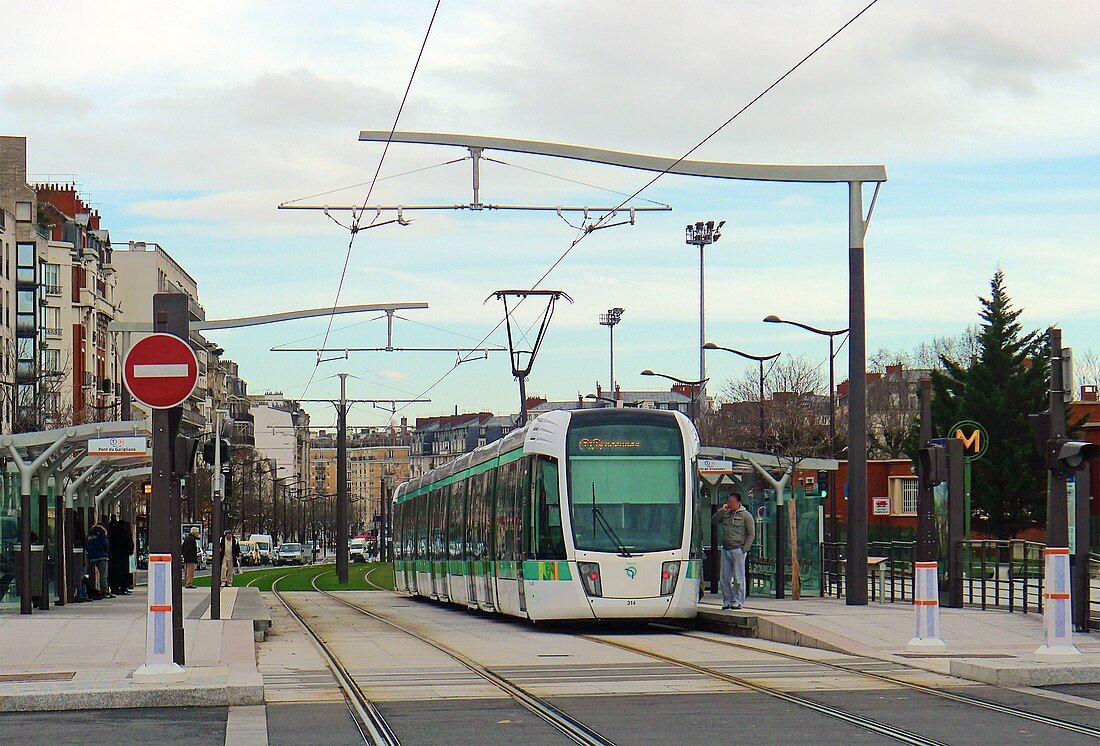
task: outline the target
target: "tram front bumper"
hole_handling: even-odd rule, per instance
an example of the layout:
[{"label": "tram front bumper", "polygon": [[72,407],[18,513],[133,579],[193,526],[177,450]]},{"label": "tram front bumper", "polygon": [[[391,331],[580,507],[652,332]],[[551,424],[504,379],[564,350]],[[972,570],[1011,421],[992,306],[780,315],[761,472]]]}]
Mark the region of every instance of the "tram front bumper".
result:
[{"label": "tram front bumper", "polygon": [[595,617],[599,619],[648,619],[671,618],[690,618],[696,616],[697,610],[695,603],[685,603],[681,593],[669,596],[638,598],[620,598],[592,597],[588,599]]}]

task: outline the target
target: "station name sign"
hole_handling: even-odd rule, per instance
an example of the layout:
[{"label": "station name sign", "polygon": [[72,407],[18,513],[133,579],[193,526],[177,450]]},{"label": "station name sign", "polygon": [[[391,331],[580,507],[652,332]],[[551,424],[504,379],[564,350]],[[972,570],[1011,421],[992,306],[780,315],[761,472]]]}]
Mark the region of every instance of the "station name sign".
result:
[{"label": "station name sign", "polygon": [[631,441],[627,440],[619,441],[605,441],[599,438],[581,438],[578,444],[579,450],[584,451],[600,451],[624,449],[641,449],[641,443],[637,441]]},{"label": "station name sign", "polygon": [[734,474],[733,463],[731,460],[725,460],[706,458],[700,458],[698,461],[698,472],[701,474],[716,474],[725,475]]},{"label": "station name sign", "polygon": [[148,455],[148,446],[146,437],[113,437],[111,438],[99,438],[89,439],[87,455],[96,457],[143,456]]}]

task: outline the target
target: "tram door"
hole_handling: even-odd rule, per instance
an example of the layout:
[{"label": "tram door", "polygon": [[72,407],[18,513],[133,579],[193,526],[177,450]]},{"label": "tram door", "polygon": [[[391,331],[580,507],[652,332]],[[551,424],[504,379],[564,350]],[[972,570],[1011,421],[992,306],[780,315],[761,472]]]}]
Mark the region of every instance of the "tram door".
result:
[{"label": "tram door", "polygon": [[482,496],[481,501],[482,546],[479,581],[482,592],[482,603],[495,609],[497,604],[497,600],[494,590],[492,552],[493,543],[495,539],[493,520],[495,512],[494,472],[490,470],[484,472],[480,475]]},{"label": "tram door", "polygon": [[447,504],[447,489],[439,489],[432,493],[431,523],[432,527],[431,536],[431,564],[430,568],[434,592],[437,598],[444,601],[449,600],[446,575],[445,554],[445,523]]},{"label": "tram door", "polygon": [[469,478],[463,484],[466,495],[465,526],[465,573],[467,589],[467,604],[476,608],[478,604],[475,578],[478,553],[477,547],[478,537],[476,526],[477,509],[476,478]]},{"label": "tram door", "polygon": [[514,534],[514,555],[516,559],[516,571],[519,599],[519,608],[521,612],[526,612],[527,608],[525,594],[524,571],[523,572],[524,561],[528,554],[528,550],[525,540],[527,533],[526,529],[530,488],[530,458],[521,458],[517,463],[518,472],[513,493],[515,502],[513,507],[517,525]]}]

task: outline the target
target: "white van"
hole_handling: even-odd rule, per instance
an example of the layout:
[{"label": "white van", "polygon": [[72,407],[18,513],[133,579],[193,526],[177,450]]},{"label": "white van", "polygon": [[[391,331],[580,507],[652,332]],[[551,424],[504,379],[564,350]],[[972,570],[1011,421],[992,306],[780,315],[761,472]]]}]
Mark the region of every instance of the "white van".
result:
[{"label": "white van", "polygon": [[252,533],[247,541],[256,543],[259,552],[261,564],[270,564],[273,560],[273,540],[271,535]]}]

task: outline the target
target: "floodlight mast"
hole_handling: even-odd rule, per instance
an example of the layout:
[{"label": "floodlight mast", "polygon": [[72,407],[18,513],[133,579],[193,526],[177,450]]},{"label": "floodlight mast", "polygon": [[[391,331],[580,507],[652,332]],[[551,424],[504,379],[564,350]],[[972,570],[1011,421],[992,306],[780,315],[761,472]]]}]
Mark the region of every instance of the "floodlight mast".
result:
[{"label": "floodlight mast", "polygon": [[[491,294],[485,301],[495,298],[503,303],[509,351],[513,376],[517,379],[519,385],[520,401],[519,426],[524,425],[528,420],[526,389],[526,378],[530,372],[545,335],[557,301],[562,297],[572,304],[574,300],[562,290],[531,290],[498,290]],[[520,303],[532,296],[547,297],[547,304],[541,318],[539,331],[530,350],[516,349],[514,337],[512,332],[511,315],[508,305],[508,297],[518,298]],[[523,355],[527,355],[526,364],[523,363]]]}]

